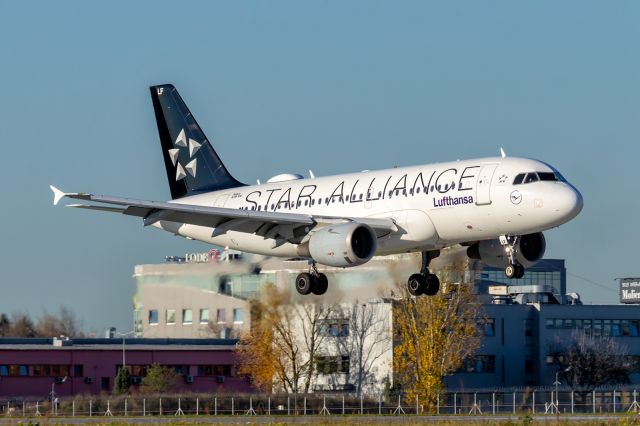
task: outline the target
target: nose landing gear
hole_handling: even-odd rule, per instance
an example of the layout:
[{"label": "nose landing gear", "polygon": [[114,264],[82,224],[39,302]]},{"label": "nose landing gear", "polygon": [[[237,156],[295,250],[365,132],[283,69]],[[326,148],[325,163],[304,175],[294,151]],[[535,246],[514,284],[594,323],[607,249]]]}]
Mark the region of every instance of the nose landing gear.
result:
[{"label": "nose landing gear", "polygon": [[432,296],[438,293],[440,287],[440,283],[438,277],[429,271],[428,266],[431,260],[439,256],[440,252],[437,250],[433,251],[426,251],[422,252],[422,264],[420,273],[411,275],[407,283],[409,293],[413,296],[425,295]]},{"label": "nose landing gear", "polygon": [[504,248],[509,260],[509,262],[505,268],[505,274],[507,278],[512,279],[519,279],[523,277],[525,270],[524,266],[519,263],[515,258],[518,236],[501,235],[499,238],[501,244]]}]

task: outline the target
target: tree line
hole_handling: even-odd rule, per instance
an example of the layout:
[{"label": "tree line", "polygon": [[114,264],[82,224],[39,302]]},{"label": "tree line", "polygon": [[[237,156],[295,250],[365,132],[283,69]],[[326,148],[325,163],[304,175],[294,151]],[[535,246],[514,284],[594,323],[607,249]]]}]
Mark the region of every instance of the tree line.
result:
[{"label": "tree line", "polygon": [[23,337],[32,338],[36,337],[45,338],[57,337],[62,336],[74,338],[84,337],[85,336],[80,322],[73,311],[68,308],[63,306],[56,313],[51,313],[46,311],[37,319],[32,318],[28,313],[19,312],[8,315],[5,313],[0,313],[0,337],[8,338],[13,337]]}]

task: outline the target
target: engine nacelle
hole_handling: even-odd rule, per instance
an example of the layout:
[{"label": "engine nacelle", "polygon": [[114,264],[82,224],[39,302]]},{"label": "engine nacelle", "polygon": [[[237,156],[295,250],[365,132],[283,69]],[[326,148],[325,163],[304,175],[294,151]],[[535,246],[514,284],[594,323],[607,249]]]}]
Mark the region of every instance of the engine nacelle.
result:
[{"label": "engine nacelle", "polygon": [[[515,258],[519,263],[525,267],[529,267],[541,259],[544,254],[546,247],[545,239],[543,233],[535,233],[518,237],[515,249]],[[498,239],[493,240],[486,240],[478,242],[468,247],[467,254],[471,259],[482,260],[485,264],[496,267],[506,267],[509,260],[504,248]]]},{"label": "engine nacelle", "polygon": [[317,262],[324,265],[339,267],[351,267],[363,264],[370,260],[373,256],[377,248],[377,236],[374,230],[367,225],[355,222],[350,222],[325,227],[318,230],[311,237],[308,243],[308,255]]}]

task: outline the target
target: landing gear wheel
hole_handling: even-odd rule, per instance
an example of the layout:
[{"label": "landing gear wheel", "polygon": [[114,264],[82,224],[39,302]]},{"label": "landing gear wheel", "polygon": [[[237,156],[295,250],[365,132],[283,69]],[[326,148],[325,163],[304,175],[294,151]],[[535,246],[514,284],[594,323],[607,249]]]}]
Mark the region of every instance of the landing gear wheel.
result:
[{"label": "landing gear wheel", "polygon": [[511,279],[515,279],[522,278],[524,275],[524,267],[518,263],[514,263],[516,264],[510,264],[505,267],[505,274],[507,278]]},{"label": "landing gear wheel", "polygon": [[523,278],[525,270],[525,268],[520,264],[516,264],[516,271],[515,278],[518,279]]},{"label": "landing gear wheel", "polygon": [[308,295],[312,290],[314,282],[313,277],[308,273],[301,273],[297,276],[295,284],[296,288],[299,294],[304,295]]},{"label": "landing gear wheel", "polygon": [[322,273],[319,273],[315,278],[313,282],[313,285],[311,290],[313,294],[317,295],[321,295],[325,294],[328,288],[328,279],[326,275]]},{"label": "landing gear wheel", "polygon": [[424,291],[427,286],[427,280],[425,276],[421,274],[414,274],[410,276],[407,284],[409,293],[413,296],[418,296],[424,293]]},{"label": "landing gear wheel", "polygon": [[427,295],[428,296],[433,296],[437,294],[439,290],[440,286],[439,278],[434,274],[429,274],[426,279],[426,284],[424,288],[423,294]]}]

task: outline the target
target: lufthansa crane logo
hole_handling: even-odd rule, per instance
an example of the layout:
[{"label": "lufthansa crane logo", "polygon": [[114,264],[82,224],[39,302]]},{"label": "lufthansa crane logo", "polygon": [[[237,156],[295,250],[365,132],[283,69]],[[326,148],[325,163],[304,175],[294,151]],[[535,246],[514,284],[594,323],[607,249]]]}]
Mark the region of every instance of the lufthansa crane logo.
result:
[{"label": "lufthansa crane logo", "polygon": [[522,199],[522,195],[519,190],[514,190],[510,195],[510,201],[515,205],[517,205],[521,203]]}]

